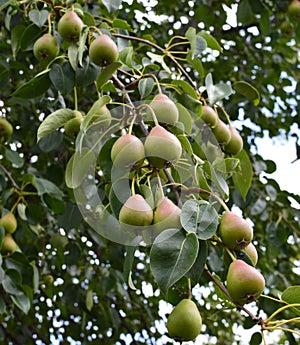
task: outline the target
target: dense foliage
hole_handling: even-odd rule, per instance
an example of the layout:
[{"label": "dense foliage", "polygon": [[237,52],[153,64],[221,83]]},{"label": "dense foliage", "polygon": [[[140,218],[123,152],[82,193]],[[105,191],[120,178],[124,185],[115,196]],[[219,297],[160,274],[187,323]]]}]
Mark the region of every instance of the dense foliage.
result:
[{"label": "dense foliage", "polygon": [[[173,344],[165,326],[167,315],[180,300],[190,297],[196,302],[202,317],[202,330],[195,344],[243,344],[237,326],[249,331],[249,344],[296,344],[299,340],[299,242],[300,229],[299,210],[293,206],[300,202],[299,196],[280,189],[278,183],[268,175],[276,170],[275,162],[263,160],[256,152],[255,139],[267,132],[270,137],[281,135],[287,137],[299,127],[299,17],[287,12],[290,1],[241,0],[149,1],[85,1],[26,0],[22,1],[0,1],[0,114],[13,126],[13,134],[5,136],[0,130],[0,210],[2,218],[11,211],[17,219],[17,228],[11,235],[19,248],[4,250],[4,239],[8,231],[0,221],[1,256],[0,261],[0,344]],[[256,301],[244,306],[232,301],[226,288],[227,263],[236,255],[250,264],[248,256],[220,239],[219,226],[224,210],[234,210],[254,226],[253,242],[258,253],[257,268],[265,279],[264,295]],[[144,140],[157,122],[180,141],[179,159],[155,169],[157,162],[148,158],[138,163],[133,173],[114,168],[110,152],[115,141],[125,130]],[[118,217],[128,192],[140,194],[155,208],[163,193],[181,207],[181,229],[154,230],[150,236],[122,228],[110,215]],[[215,107],[221,120],[237,127],[243,140],[243,149],[236,154],[228,153],[225,143],[213,141],[209,125],[203,123],[201,116],[205,103]],[[167,95],[177,106],[180,118],[173,123],[155,118],[150,103],[159,92]],[[99,34],[109,35],[119,49],[95,61],[89,54],[89,47]],[[65,39],[57,23],[68,10],[76,11],[80,19],[78,35]],[[56,39],[49,58],[38,54],[35,42],[45,34],[52,34]],[[10,129],[0,121],[0,128]]]}]

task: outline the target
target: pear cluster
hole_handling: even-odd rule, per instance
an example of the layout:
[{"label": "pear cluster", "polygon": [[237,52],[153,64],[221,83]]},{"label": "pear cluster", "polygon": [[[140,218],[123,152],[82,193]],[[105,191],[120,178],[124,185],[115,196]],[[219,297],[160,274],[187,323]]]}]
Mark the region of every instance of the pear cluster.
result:
[{"label": "pear cluster", "polygon": [[[241,305],[249,303],[257,299],[263,291],[265,286],[265,281],[263,276],[255,267],[258,261],[258,253],[252,241],[253,237],[253,230],[250,224],[246,220],[230,211],[225,211],[220,222],[218,232],[223,244],[229,249],[237,253],[243,254],[246,260],[237,259],[230,263],[229,266],[227,276],[227,288],[230,295],[235,302]],[[229,259],[226,255],[226,261]]]},{"label": "pear cluster", "polygon": [[[57,31],[53,34],[47,33],[37,39],[34,44],[33,49],[34,56],[42,65],[46,66],[54,60],[58,56],[60,49],[60,41],[65,42],[66,46],[78,43],[80,39],[80,36],[85,24],[75,10],[67,10],[60,18],[57,24]],[[99,34],[97,38],[92,35],[92,41],[89,45],[88,52],[90,61],[99,66],[105,66],[117,61],[119,55],[119,51],[117,46],[113,39],[109,35],[103,34]]]},{"label": "pear cluster", "polygon": [[236,155],[242,150],[243,146],[243,140],[238,131],[231,125],[227,125],[224,121],[220,119],[217,113],[213,108],[208,105],[204,105],[202,108],[202,112],[200,117],[203,122],[209,126],[212,130],[212,132],[216,139],[219,144],[226,154],[232,155]]},{"label": "pear cluster", "polygon": [[12,212],[8,212],[0,218],[0,226],[2,226],[3,227],[5,231],[5,235],[2,242],[1,249],[1,254],[6,255],[7,255],[11,254],[15,252],[17,248],[17,245],[12,235],[16,230],[17,228],[17,221],[13,213]]}]

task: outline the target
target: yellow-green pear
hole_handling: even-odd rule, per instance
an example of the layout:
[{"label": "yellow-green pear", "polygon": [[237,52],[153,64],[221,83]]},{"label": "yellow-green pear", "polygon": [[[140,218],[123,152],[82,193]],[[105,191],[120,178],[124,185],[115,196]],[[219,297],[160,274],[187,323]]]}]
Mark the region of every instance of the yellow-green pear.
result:
[{"label": "yellow-green pear", "polygon": [[13,213],[11,212],[10,212],[6,214],[0,219],[0,225],[4,228],[6,232],[11,234],[15,232],[17,228],[17,221]]},{"label": "yellow-green pear", "polygon": [[79,17],[75,11],[71,10],[71,11],[66,12],[60,19],[58,23],[58,32],[63,39],[67,41],[74,42],[78,41],[82,27],[84,26],[84,24],[80,17]]},{"label": "yellow-green pear", "polygon": [[1,249],[1,254],[6,255],[12,254],[16,251],[17,247],[17,245],[15,241],[11,235],[9,233],[4,236]]},{"label": "yellow-green pear", "polygon": [[177,107],[173,101],[167,96],[163,94],[157,94],[149,104],[151,108],[152,108],[159,123],[162,123],[169,124],[173,125],[177,123],[179,118],[179,112]]},{"label": "yellow-green pear", "polygon": [[147,226],[151,224],[153,220],[153,211],[151,207],[143,197],[138,194],[130,196],[122,207],[119,214],[119,219],[120,223],[136,226]]},{"label": "yellow-green pear", "polygon": [[202,324],[202,319],[199,311],[195,303],[190,299],[182,299],[172,311],[169,316],[167,321],[167,325],[168,335],[172,338],[178,341],[187,341],[194,340],[199,334],[201,330]]}]

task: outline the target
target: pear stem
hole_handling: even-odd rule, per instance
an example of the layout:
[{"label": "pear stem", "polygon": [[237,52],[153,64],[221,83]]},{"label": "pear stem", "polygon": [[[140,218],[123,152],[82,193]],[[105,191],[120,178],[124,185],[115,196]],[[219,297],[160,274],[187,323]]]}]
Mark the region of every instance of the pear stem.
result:
[{"label": "pear stem", "polygon": [[136,178],[134,175],[132,180],[131,187],[131,194],[134,195],[135,195],[135,184]]},{"label": "pear stem", "polygon": [[233,262],[234,260],[235,262],[236,258],[232,253],[230,250],[231,249],[228,249],[225,245],[224,248],[230,257]]},{"label": "pear stem", "polygon": [[133,126],[135,122],[137,115],[135,111],[134,114],[129,126],[128,130],[128,134],[130,134],[131,136]]},{"label": "pear stem", "polygon": [[188,288],[188,299],[191,299],[192,298],[192,294],[191,279],[189,278],[187,278]]},{"label": "pear stem", "polygon": [[48,16],[47,21],[48,19],[48,32],[50,35],[52,30],[51,19],[51,13],[49,13]]},{"label": "pear stem", "polygon": [[151,115],[153,119],[155,126],[159,126],[158,120],[157,119],[155,113],[150,105],[146,104],[143,104],[139,106],[138,105],[137,109],[145,107],[144,108],[150,109],[149,110],[151,113]]},{"label": "pear stem", "polygon": [[161,195],[164,195],[163,187],[161,181],[159,174],[159,173],[156,169],[156,174],[158,181],[159,188],[161,192]]}]

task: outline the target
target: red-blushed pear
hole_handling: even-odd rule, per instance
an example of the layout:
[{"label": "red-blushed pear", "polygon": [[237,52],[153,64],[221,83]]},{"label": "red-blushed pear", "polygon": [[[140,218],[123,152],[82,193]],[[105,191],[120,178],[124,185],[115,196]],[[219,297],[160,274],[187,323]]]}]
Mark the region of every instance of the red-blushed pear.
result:
[{"label": "red-blushed pear", "polygon": [[159,123],[162,123],[169,124],[173,125],[177,123],[179,118],[179,112],[177,107],[173,101],[167,96],[163,94],[157,94],[153,99],[150,104],[151,108],[152,108]]},{"label": "red-blushed pear", "polygon": [[108,65],[118,60],[119,52],[117,45],[116,44],[108,35],[103,34],[99,36],[91,43],[89,50],[89,56],[92,62],[99,66],[103,66]]},{"label": "red-blushed pear", "polygon": [[81,30],[84,25],[83,21],[81,19],[77,14],[75,11],[71,10],[71,11],[66,12],[60,19],[58,23],[58,32],[62,38],[64,40],[72,42],[77,42],[79,38]]},{"label": "red-blushed pear", "polygon": [[2,117],[0,117],[0,142],[4,141],[9,139],[13,133],[13,127],[10,122],[6,119]]},{"label": "red-blushed pear", "polygon": [[67,121],[64,126],[65,133],[70,136],[73,137],[74,137],[79,133],[81,124],[83,120],[83,117],[81,112],[79,111],[74,111],[76,117]]},{"label": "red-blushed pear", "polygon": [[13,213],[11,212],[10,212],[6,214],[0,219],[0,225],[4,228],[6,232],[11,234],[15,232],[17,228],[17,221]]},{"label": "red-blushed pear", "polygon": [[255,268],[248,264],[242,260],[235,260],[230,264],[227,275],[227,289],[230,295],[235,302],[241,305],[249,303],[257,299],[262,293],[264,289],[265,285],[265,280],[261,273]]},{"label": "red-blushed pear", "polygon": [[195,303],[190,299],[183,299],[177,304],[168,317],[167,324],[168,336],[178,341],[187,341],[194,340],[199,334],[201,330],[202,324],[202,320],[201,315]]},{"label": "red-blushed pear", "polygon": [[117,141],[113,145],[111,151],[111,158],[114,164],[119,168],[127,170],[135,169],[140,167],[143,162],[145,157],[145,153],[144,146],[142,142],[139,138],[134,135],[130,134],[125,134],[117,139]]},{"label": "red-blushed pear", "polygon": [[242,150],[243,146],[243,140],[237,129],[232,126],[229,126],[229,128],[231,135],[230,141],[224,146],[224,151],[229,154],[235,155],[239,153]]},{"label": "red-blushed pear", "polygon": [[219,234],[223,242],[227,248],[234,250],[241,250],[245,248],[252,240],[253,236],[253,230],[250,224],[246,220],[241,217],[230,211],[225,211],[223,215],[222,214],[222,219],[219,226]]},{"label": "red-blushed pear", "polygon": [[251,241],[243,250],[248,256],[250,259],[254,267],[256,265],[258,261],[258,254],[256,249],[253,243]]},{"label": "red-blushed pear", "polygon": [[218,115],[215,110],[211,107],[207,105],[204,105],[202,108],[202,113],[200,118],[207,124],[211,127],[215,127],[218,119]]},{"label": "red-blushed pear", "polygon": [[214,127],[213,129],[212,127],[212,131],[215,137],[219,144],[224,145],[228,144],[231,138],[231,133],[228,125],[225,124],[222,120],[218,118],[218,119]]},{"label": "red-blushed pear", "polygon": [[57,41],[55,37],[48,33],[42,36],[35,41],[33,48],[33,52],[35,57],[41,62],[45,64],[47,64],[51,61],[58,55],[59,51],[59,46]]},{"label": "red-blushed pear", "polygon": [[147,226],[151,224],[153,220],[153,211],[151,207],[143,197],[138,194],[130,196],[122,207],[119,214],[119,219],[120,223],[122,223],[134,226]]},{"label": "red-blushed pear", "polygon": [[300,18],[300,1],[298,0],[294,0],[288,5],[287,12],[290,17],[296,18]]},{"label": "red-blushed pear", "polygon": [[182,151],[181,143],[175,135],[168,131],[160,125],[156,125],[156,126],[152,128],[149,134],[146,139],[144,144],[145,148],[146,156],[152,166],[158,169],[164,168],[168,165],[175,164],[179,159],[181,157]]},{"label": "red-blushed pear", "polygon": [[11,235],[12,234],[6,234],[3,239],[1,250],[1,254],[6,255],[7,255],[11,254],[15,252],[17,248],[17,245],[15,241]]},{"label": "red-blushed pear", "polygon": [[154,215],[153,223],[155,224],[155,229],[159,231],[163,231],[162,230],[175,228],[176,229],[180,229],[181,227],[180,217],[181,213],[181,209],[172,202],[168,197],[163,197],[159,202],[155,210]]}]

